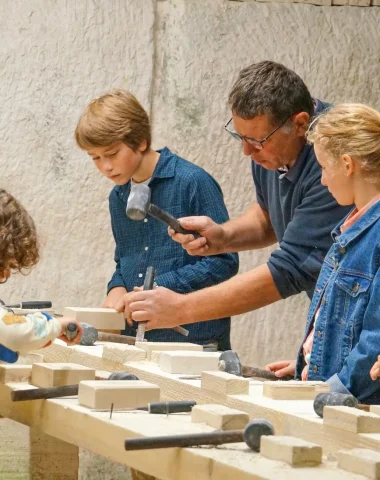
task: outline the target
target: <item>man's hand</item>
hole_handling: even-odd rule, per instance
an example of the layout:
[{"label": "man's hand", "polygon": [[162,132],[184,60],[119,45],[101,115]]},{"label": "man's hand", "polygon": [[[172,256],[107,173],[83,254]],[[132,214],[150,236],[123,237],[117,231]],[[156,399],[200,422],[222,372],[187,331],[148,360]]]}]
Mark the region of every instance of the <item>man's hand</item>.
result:
[{"label": "man's hand", "polygon": [[[77,322],[74,318],[66,317],[58,317],[60,318],[56,318],[60,321],[62,327],[60,336],[58,338],[68,344],[78,344],[83,334],[83,329],[79,322]],[[71,340],[69,340],[66,336],[66,330],[69,323],[74,323],[77,327],[78,332],[75,338]]]},{"label": "man's hand", "polygon": [[112,289],[111,289],[106,298],[102,306],[102,308],[110,308],[115,309],[116,306],[119,302],[123,295],[127,293],[127,292],[126,288],[122,287],[116,287]]},{"label": "man's hand", "polygon": [[170,328],[187,323],[186,320],[186,312],[183,306],[184,302],[184,295],[178,294],[170,290],[163,287],[158,287],[152,290],[146,290],[130,292],[124,295],[115,308],[118,311],[123,311],[129,325],[132,325],[132,321],[147,321],[146,330],[162,328]]},{"label": "man's hand", "polygon": [[168,229],[168,233],[172,238],[175,241],[181,244],[188,254],[194,256],[203,256],[216,255],[224,252],[225,234],[223,226],[216,223],[208,217],[204,216],[197,217],[186,217],[179,219],[181,226],[186,229],[195,230],[202,236],[199,238],[194,238],[193,234],[185,235],[176,232],[169,227]]},{"label": "man's hand", "polygon": [[276,377],[281,378],[287,375],[292,375],[293,377],[295,373],[296,361],[294,360],[286,360],[284,361],[279,361],[269,364],[265,365],[265,370],[273,372],[276,376]]}]

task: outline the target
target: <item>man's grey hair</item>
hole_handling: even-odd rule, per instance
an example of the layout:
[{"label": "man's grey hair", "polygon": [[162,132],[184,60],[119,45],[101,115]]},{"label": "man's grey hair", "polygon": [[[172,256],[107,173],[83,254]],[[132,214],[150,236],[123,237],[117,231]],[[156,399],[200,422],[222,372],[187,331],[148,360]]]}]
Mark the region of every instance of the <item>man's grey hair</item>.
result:
[{"label": "man's grey hair", "polygon": [[232,110],[236,115],[246,120],[252,119],[257,116],[267,115],[270,121],[274,126],[280,124],[293,114],[301,112],[307,112],[311,119],[314,115],[314,103],[307,87],[301,78],[294,72],[283,65],[272,61],[263,61],[249,66],[240,71],[239,75],[229,95],[229,103]]}]

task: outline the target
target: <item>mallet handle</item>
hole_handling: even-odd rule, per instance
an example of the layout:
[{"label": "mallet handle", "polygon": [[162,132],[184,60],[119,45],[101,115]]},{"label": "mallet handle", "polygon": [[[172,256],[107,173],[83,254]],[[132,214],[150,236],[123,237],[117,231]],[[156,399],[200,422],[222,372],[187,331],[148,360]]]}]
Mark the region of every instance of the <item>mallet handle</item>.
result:
[{"label": "mallet handle", "polygon": [[167,212],[163,210],[154,204],[150,204],[148,209],[148,213],[152,216],[158,220],[171,227],[176,233],[187,234],[192,234],[196,238],[200,237],[199,233],[193,230],[188,230],[183,228],[178,220]]},{"label": "mallet handle", "polygon": [[244,442],[244,430],[232,430],[230,431],[220,431],[216,432],[165,436],[147,437],[125,439],[124,444],[126,450],[140,450],[177,447],[186,447],[206,445],[219,445],[227,443],[235,443]]},{"label": "mallet handle", "polygon": [[54,387],[49,387],[23,390],[11,391],[11,400],[15,402],[22,401],[35,400],[55,398],[78,395],[78,391],[79,387],[78,384],[73,385],[69,385]]}]

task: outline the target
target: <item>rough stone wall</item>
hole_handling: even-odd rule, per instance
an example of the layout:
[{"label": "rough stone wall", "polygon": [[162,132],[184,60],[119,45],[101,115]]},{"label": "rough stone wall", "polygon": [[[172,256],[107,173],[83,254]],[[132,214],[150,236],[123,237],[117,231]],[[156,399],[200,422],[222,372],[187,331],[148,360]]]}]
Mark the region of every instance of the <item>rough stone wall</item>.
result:
[{"label": "rough stone wall", "polygon": [[[167,145],[183,156],[206,168],[221,184],[231,216],[236,216],[245,210],[255,198],[250,171],[250,160],[242,156],[240,145],[223,132],[223,125],[228,119],[227,95],[237,72],[247,64],[265,59],[279,61],[296,70],[304,79],[315,96],[335,102],[355,100],[380,108],[379,82],[380,64],[380,7],[319,7],[310,5],[232,2],[224,0],[110,0],[106,2],[37,0],[7,0],[0,3],[0,15],[2,19],[0,57],[0,138],[1,186],[7,188],[27,206],[37,222],[43,248],[42,260],[28,277],[14,276],[1,289],[1,298],[9,302],[30,299],[52,299],[56,307],[70,305],[99,306],[105,297],[105,286],[113,270],[113,243],[110,231],[107,198],[112,186],[96,172],[90,161],[74,144],[73,133],[79,114],[90,99],[113,87],[124,87],[134,91],[151,114],[155,148]],[[246,362],[262,364],[280,357],[294,357],[303,330],[308,301],[301,295],[264,309],[233,319],[233,344]],[[265,262],[269,251],[241,254],[241,272]]]}]

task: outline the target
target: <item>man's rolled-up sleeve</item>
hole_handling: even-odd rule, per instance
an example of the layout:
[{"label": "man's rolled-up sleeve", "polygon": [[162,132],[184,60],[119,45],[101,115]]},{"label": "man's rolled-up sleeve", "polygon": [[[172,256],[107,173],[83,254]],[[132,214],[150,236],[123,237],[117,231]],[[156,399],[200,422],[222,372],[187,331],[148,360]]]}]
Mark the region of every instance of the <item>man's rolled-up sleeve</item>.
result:
[{"label": "man's rolled-up sleeve", "polygon": [[288,225],[278,249],[272,252],[268,262],[268,266],[280,294],[284,298],[297,294],[303,291],[309,292],[313,290],[326,254],[332,243],[331,232],[348,211],[339,206],[325,187],[321,185],[319,175],[315,177],[304,189],[304,195],[300,204],[295,210],[292,220]]}]

